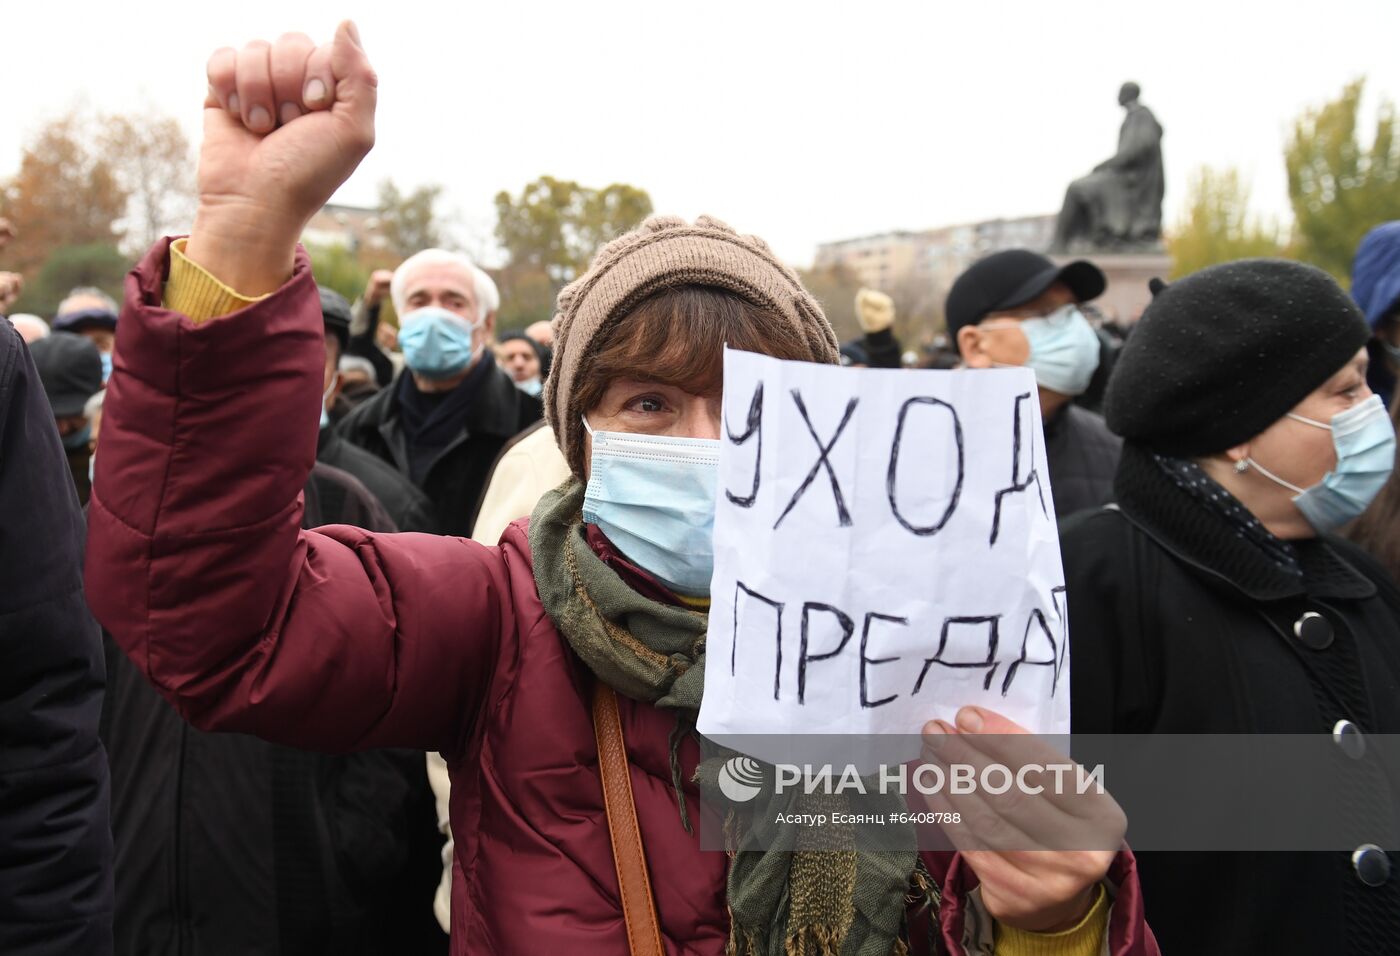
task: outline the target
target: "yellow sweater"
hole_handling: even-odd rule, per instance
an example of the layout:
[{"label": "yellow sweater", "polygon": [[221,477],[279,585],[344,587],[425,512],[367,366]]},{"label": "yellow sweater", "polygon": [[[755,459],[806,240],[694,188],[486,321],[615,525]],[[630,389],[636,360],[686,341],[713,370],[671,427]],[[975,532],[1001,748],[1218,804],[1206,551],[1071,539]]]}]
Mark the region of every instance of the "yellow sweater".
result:
[{"label": "yellow sweater", "polygon": [[[228,287],[184,255],[186,239],[172,242],[169,277],[163,294],[163,304],[167,309],[184,314],[196,323],[238,311],[265,297],[246,297]],[[1061,933],[1049,934],[1026,932],[998,924],[995,952],[1000,956],[1096,956],[1100,951],[1107,927],[1108,905],[1106,893],[1101,885],[1094,905],[1078,925]]]}]

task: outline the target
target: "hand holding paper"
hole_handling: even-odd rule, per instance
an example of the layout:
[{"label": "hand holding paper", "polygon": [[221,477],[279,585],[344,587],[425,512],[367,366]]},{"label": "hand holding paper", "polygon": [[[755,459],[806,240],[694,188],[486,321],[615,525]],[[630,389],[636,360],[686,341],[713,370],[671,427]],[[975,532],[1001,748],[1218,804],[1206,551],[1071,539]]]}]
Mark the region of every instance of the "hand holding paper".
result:
[{"label": "hand holding paper", "polygon": [[[1063,579],[1033,374],[1023,369],[962,371],[853,370],[726,352],[723,445],[715,526],[715,570],[701,732],[739,750],[764,748],[752,735],[833,734],[916,734],[930,717],[951,717],[964,704],[985,705],[1039,733],[1067,733],[1069,726],[1069,666]],[[746,751],[764,760],[780,754]]]},{"label": "hand holding paper", "polygon": [[[1123,841],[1128,822],[1120,806],[1107,792],[1063,790],[1044,785],[1028,774],[1029,789],[1043,788],[1035,794],[1014,786],[1001,794],[978,789],[967,793],[941,792],[925,796],[929,809],[955,815],[958,821],[942,828],[980,879],[983,902],[990,914],[1005,924],[1032,931],[1059,931],[1075,924],[1092,905],[1094,888],[1104,877]],[[955,764],[973,766],[980,777],[984,768],[994,764],[1012,768],[1063,766],[1067,758],[1001,715],[978,707],[959,710],[956,725],[934,720],[926,726],[924,760],[945,767]]]}]

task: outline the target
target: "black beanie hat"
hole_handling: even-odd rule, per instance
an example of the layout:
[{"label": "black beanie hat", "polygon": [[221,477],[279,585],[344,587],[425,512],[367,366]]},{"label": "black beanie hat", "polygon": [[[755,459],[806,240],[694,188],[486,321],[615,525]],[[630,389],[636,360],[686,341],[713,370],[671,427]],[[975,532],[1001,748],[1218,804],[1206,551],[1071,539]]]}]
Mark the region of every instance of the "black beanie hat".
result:
[{"label": "black beanie hat", "polygon": [[1369,339],[1369,328],[1357,307],[1330,276],[1318,268],[1283,260],[1254,258],[1206,268],[1168,286],[1153,282],[1154,297],[1122,349],[1106,391],[1104,413],[1111,431],[1163,454],[1185,457],[1213,454],[1248,441],[1277,421],[1352,359]]}]

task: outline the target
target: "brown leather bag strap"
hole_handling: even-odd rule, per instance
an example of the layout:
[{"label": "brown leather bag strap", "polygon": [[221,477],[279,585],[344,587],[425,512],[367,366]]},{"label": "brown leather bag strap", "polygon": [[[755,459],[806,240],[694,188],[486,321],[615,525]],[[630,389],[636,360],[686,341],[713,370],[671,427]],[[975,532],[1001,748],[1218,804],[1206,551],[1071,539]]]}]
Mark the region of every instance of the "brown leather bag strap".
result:
[{"label": "brown leather bag strap", "polygon": [[665,956],[645,858],[632,790],[627,756],[616,696],[612,688],[598,680],[593,693],[592,712],[605,805],[631,956]]}]

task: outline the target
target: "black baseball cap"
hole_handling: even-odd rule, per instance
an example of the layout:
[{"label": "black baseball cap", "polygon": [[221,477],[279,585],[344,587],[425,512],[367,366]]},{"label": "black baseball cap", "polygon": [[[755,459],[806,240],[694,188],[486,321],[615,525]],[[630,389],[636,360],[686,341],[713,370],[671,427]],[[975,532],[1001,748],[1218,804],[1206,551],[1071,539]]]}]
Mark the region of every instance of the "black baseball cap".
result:
[{"label": "black baseball cap", "polygon": [[30,351],[56,418],[64,418],[82,415],[86,402],[103,387],[103,367],[99,351],[94,343],[86,337],[68,332],[57,331],[29,345]]},{"label": "black baseball cap", "polygon": [[1047,257],[1026,249],[1012,249],[989,255],[972,264],[953,283],[945,302],[945,317],[949,337],[955,344],[958,331],[964,326],[977,323],[990,313],[1014,308],[1036,299],[1055,282],[1063,282],[1071,291],[1078,302],[1087,302],[1101,295],[1106,287],[1106,279],[1098,267],[1085,260],[1077,260],[1059,267]]},{"label": "black baseball cap", "polygon": [[318,286],[325,331],[336,336],[339,343],[340,353],[344,354],[347,350],[351,324],[352,312],[349,302],[339,293],[325,286]]}]

